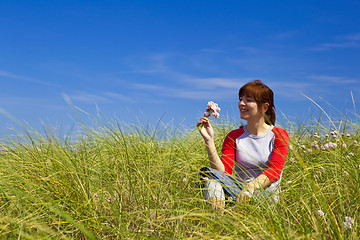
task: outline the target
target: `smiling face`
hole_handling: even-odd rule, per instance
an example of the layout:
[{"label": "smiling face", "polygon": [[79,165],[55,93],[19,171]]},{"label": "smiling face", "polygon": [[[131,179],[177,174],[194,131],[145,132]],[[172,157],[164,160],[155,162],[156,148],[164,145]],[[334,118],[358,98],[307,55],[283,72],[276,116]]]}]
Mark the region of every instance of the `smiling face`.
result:
[{"label": "smiling face", "polygon": [[239,105],[240,114],[241,118],[248,121],[248,120],[252,119],[256,121],[261,120],[262,117],[268,125],[274,125],[276,119],[274,102],[273,93],[271,89],[259,80],[255,80],[248,83],[241,87],[238,95],[240,100]]},{"label": "smiling face", "polygon": [[252,120],[258,121],[259,119],[263,118],[265,113],[267,109],[267,104],[263,104],[263,105],[259,107],[254,98],[245,95],[240,97],[239,98],[239,103],[238,105],[240,113],[240,118],[247,121]]}]

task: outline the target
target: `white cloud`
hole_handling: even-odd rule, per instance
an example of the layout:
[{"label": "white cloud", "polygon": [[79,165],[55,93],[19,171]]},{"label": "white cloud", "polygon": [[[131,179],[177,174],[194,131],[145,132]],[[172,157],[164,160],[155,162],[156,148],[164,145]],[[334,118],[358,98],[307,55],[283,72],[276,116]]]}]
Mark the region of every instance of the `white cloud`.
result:
[{"label": "white cloud", "polygon": [[200,52],[213,53],[223,53],[226,51],[218,49],[204,48],[205,49],[200,49]]},{"label": "white cloud", "polygon": [[360,83],[360,79],[350,79],[346,77],[333,76],[323,75],[311,75],[313,76],[309,76],[308,78],[316,80],[324,81],[326,82],[338,84],[353,84]]},{"label": "white cloud", "polygon": [[231,89],[235,88],[237,89],[241,87],[244,83],[248,82],[247,80],[245,81],[240,79],[230,78],[191,78],[189,81],[201,88],[206,89],[215,89],[220,87],[221,88],[231,88]]},{"label": "white cloud", "polygon": [[130,99],[126,96],[118,93],[108,92],[104,92],[103,94],[108,97],[113,98],[111,99],[116,99],[124,101],[129,101]]},{"label": "white cloud", "polygon": [[337,41],[333,42],[323,43],[321,44],[317,47],[310,49],[313,50],[320,50],[318,51],[326,50],[330,50],[336,48],[359,48],[360,46],[360,33],[355,33],[353,34],[333,37]]},{"label": "white cloud", "polygon": [[132,89],[133,88],[145,90],[152,91],[163,91],[164,89],[164,87],[159,85],[153,84],[144,84],[136,83],[132,85]]},{"label": "white cloud", "polygon": [[353,33],[355,34],[351,34],[342,36],[338,36],[335,38],[340,39],[351,41],[360,41],[360,33]]},{"label": "white cloud", "polygon": [[105,102],[111,102],[111,100],[110,99],[103,96],[98,95],[84,92],[76,92],[78,93],[70,94],[66,94],[70,99],[71,100],[79,101],[84,102],[94,103]]},{"label": "white cloud", "polygon": [[57,85],[49,82],[42,81],[35,79],[23,76],[17,75],[4,71],[0,71],[0,77],[4,77],[5,78],[18,80],[30,82],[38,84],[50,86],[54,86],[58,87]]}]

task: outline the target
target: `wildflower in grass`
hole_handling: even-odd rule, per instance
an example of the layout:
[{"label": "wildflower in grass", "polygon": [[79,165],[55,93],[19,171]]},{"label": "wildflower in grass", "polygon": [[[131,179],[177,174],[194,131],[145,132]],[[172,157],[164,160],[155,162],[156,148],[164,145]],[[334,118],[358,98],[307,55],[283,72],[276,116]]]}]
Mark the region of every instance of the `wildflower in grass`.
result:
[{"label": "wildflower in grass", "polygon": [[332,149],[337,147],[337,144],[335,143],[330,142],[328,143],[327,143],[323,146],[327,149],[329,148]]},{"label": "wildflower in grass", "polygon": [[316,213],[320,216],[324,216],[326,214],[321,210],[317,210],[317,212]]},{"label": "wildflower in grass", "polygon": [[311,145],[311,148],[314,148],[318,149],[320,147],[315,143]]},{"label": "wildflower in grass", "polygon": [[344,143],[342,146],[342,148],[346,148],[348,146]]},{"label": "wildflower in grass", "polygon": [[305,149],[306,149],[306,146],[305,145],[301,145],[300,148]]},{"label": "wildflower in grass", "polygon": [[354,144],[357,144],[358,143],[355,139],[354,142]]},{"label": "wildflower in grass", "polygon": [[325,134],[325,137],[328,138],[329,136],[329,134]]},{"label": "wildflower in grass", "polygon": [[349,173],[346,171],[345,171],[342,173],[346,176],[349,176]]},{"label": "wildflower in grass", "polygon": [[347,155],[354,156],[354,154],[355,153],[351,152]]},{"label": "wildflower in grass", "polygon": [[207,106],[206,111],[208,113],[208,117],[211,116],[215,116],[213,117],[217,118],[221,115],[219,113],[221,109],[217,106],[219,105],[211,101],[209,101]]},{"label": "wildflower in grass", "polygon": [[183,182],[187,182],[187,178],[184,177],[182,180]]},{"label": "wildflower in grass", "polygon": [[326,150],[325,146],[322,145],[320,148],[322,149],[320,150]]},{"label": "wildflower in grass", "polygon": [[350,137],[350,134],[346,134],[346,137]]},{"label": "wildflower in grass", "polygon": [[345,217],[345,220],[343,224],[344,224],[344,228],[347,229],[351,229],[354,222],[354,220],[350,217]]},{"label": "wildflower in grass", "polygon": [[293,150],[293,146],[291,145],[289,145],[289,149],[292,150]]},{"label": "wildflower in grass", "polygon": [[243,191],[244,195],[250,198],[252,197],[252,194],[248,191],[244,191],[244,193]]}]

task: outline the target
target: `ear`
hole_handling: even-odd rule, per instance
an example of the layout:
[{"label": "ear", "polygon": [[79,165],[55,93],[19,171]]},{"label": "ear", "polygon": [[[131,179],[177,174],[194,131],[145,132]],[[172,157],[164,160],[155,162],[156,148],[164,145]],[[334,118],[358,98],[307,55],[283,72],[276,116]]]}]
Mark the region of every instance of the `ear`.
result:
[{"label": "ear", "polygon": [[262,106],[262,110],[265,112],[263,113],[267,112],[267,111],[269,107],[269,103],[264,103]]}]

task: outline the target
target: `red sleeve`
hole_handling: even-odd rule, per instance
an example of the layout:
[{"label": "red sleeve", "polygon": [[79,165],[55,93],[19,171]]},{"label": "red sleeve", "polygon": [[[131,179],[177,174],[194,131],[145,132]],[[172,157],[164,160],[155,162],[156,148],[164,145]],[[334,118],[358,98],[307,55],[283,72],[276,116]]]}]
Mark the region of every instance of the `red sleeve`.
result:
[{"label": "red sleeve", "polygon": [[289,141],[289,137],[286,131],[280,128],[278,128],[274,127],[272,131],[273,131],[275,135],[274,146],[267,170],[263,172],[269,179],[271,183],[276,182],[280,177],[287,157],[288,151]]},{"label": "red sleeve", "polygon": [[233,169],[235,161],[236,151],[236,139],[244,133],[243,127],[230,132],[226,137],[223,144],[222,149],[222,155],[221,160],[224,165],[225,169],[225,172],[230,175],[232,174]]}]

